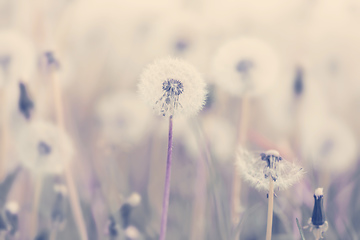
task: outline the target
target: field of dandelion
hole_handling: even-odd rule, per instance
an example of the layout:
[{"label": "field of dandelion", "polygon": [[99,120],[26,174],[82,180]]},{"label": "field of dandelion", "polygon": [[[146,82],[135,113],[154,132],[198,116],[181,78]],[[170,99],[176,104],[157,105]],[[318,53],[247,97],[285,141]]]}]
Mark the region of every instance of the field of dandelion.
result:
[{"label": "field of dandelion", "polygon": [[271,0],[223,0],[126,1],[122,0],[0,0],[0,240],[210,240],[304,239],[355,240],[360,238],[360,154],[359,150],[360,137],[360,2],[355,0]]}]

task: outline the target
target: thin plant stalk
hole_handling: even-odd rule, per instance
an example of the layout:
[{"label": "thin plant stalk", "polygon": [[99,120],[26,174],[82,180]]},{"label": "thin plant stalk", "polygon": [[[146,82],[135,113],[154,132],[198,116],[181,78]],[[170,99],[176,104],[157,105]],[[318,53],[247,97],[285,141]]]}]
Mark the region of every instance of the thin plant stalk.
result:
[{"label": "thin plant stalk", "polygon": [[5,166],[7,155],[7,151],[8,133],[7,124],[6,103],[6,89],[0,89],[0,102],[1,106],[0,111],[0,117],[1,115],[0,124],[1,124],[0,129],[1,134],[0,139],[0,182],[4,181],[5,175]]},{"label": "thin plant stalk", "polygon": [[266,240],[271,240],[272,231],[273,213],[274,192],[274,182],[271,176],[269,176],[269,185],[268,208],[267,223]]},{"label": "thin plant stalk", "polygon": [[[86,240],[88,239],[86,227],[85,223],[80,204],[80,202],[70,167],[66,165],[64,172],[65,177],[69,191],[69,197],[70,203],[74,216],[75,220],[80,236],[81,240]],[[61,129],[65,128],[64,122],[63,105],[59,83],[59,79],[58,79],[56,74],[54,74],[52,79],[53,87],[54,102],[55,106],[56,117],[58,125]]]},{"label": "thin plant stalk", "polygon": [[41,176],[37,176],[34,180],[34,189],[35,187],[34,196],[33,208],[32,219],[33,219],[32,224],[32,229],[31,227],[32,235],[35,236],[36,236],[38,227],[38,219],[39,209],[39,205],[41,194],[43,184],[43,180]]},{"label": "thin plant stalk", "polygon": [[193,208],[192,227],[191,235],[190,239],[193,240],[204,239],[204,231],[205,221],[204,223],[206,208],[206,182],[205,161],[201,155],[197,161],[197,170],[195,186],[194,191],[195,189],[195,194],[196,198],[195,199]]},{"label": "thin plant stalk", "polygon": [[165,240],[167,224],[168,209],[170,193],[170,187],[171,169],[172,151],[173,131],[173,117],[172,114],[169,118],[169,128],[168,143],[167,158],[166,169],[165,182],[163,199],[162,212],[161,225],[160,236],[159,240]]},{"label": "thin plant stalk", "polygon": [[302,228],[299,222],[298,218],[296,218],[296,222],[299,230],[300,235],[302,240],[305,240]]},{"label": "thin plant stalk", "polygon": [[[241,211],[240,193],[241,191],[241,179],[236,169],[237,168],[234,168],[233,179],[232,187],[231,208],[231,214],[233,226],[237,226],[240,219],[239,220],[239,215]],[[248,120],[249,108],[249,101],[248,97],[244,96],[242,100],[241,107],[239,127],[238,134],[237,146],[242,146],[245,144],[247,137]]]}]

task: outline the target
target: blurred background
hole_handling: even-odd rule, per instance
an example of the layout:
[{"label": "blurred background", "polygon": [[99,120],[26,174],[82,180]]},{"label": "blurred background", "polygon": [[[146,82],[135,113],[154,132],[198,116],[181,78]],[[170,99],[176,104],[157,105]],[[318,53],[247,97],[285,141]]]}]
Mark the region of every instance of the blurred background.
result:
[{"label": "blurred background", "polygon": [[[168,120],[153,113],[137,94],[137,86],[142,69],[159,57],[173,56],[187,61],[197,68],[207,83],[208,94],[205,107],[196,117],[189,119],[175,118],[172,173],[167,238],[171,240],[265,239],[267,208],[267,192],[258,192],[235,172],[236,150],[240,144],[256,154],[271,149],[277,149],[283,157],[302,166],[306,173],[301,182],[284,191],[275,191],[273,239],[301,239],[295,218],[305,227],[312,213],[314,189],[324,187],[324,207],[329,227],[324,239],[360,239],[360,217],[359,145],[360,129],[360,2],[355,0],[275,0],[269,1],[219,0],[156,0],[150,1],[96,0],[0,0],[0,182],[0,237],[6,239],[158,239],[166,163]],[[306,228],[304,234],[306,239],[316,239]]]}]

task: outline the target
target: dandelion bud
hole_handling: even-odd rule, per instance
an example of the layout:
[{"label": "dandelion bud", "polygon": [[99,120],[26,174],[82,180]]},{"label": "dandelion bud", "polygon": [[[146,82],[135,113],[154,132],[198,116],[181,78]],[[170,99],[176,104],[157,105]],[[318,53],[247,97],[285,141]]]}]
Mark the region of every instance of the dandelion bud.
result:
[{"label": "dandelion bud", "polygon": [[122,226],[125,230],[130,224],[130,218],[133,207],[128,203],[126,203],[122,205],[119,211],[120,213],[122,224]]},{"label": "dandelion bud", "polygon": [[5,213],[8,224],[9,222],[10,227],[9,234],[13,236],[14,235],[15,235],[18,230],[19,226],[19,222],[18,217],[19,207],[18,203],[11,201],[12,202],[8,202],[5,207]]},{"label": "dandelion bud", "polygon": [[297,68],[296,71],[295,75],[294,88],[294,92],[296,96],[300,96],[303,92],[304,88],[304,73],[302,68]]},{"label": "dandelion bud", "polygon": [[115,238],[119,235],[118,234],[117,224],[113,216],[110,216],[108,221],[108,225],[107,228],[106,233],[109,235],[110,239],[117,239]]},{"label": "dandelion bud", "polygon": [[23,114],[26,119],[29,119],[31,110],[34,108],[34,104],[32,100],[30,98],[25,84],[21,82],[19,84],[20,91],[20,95],[18,104],[20,112]]},{"label": "dandelion bud", "polygon": [[325,216],[323,208],[323,189],[321,188],[319,188],[315,190],[314,199],[315,201],[312,216],[312,224],[315,226],[319,226],[324,224],[325,222]]},{"label": "dandelion bud", "polygon": [[318,188],[315,190],[314,199],[315,201],[313,210],[312,215],[308,222],[308,226],[307,226],[303,228],[307,228],[310,227],[310,231],[312,231],[315,237],[315,239],[318,239],[323,238],[323,233],[327,231],[328,227],[328,222],[325,220],[325,216],[323,204],[323,188]]},{"label": "dandelion bud", "polygon": [[158,113],[164,116],[181,115],[190,116],[195,114],[204,107],[206,94],[205,83],[201,76],[194,67],[181,60],[170,58],[164,58],[156,61],[147,67],[142,74],[138,88],[142,98]]},{"label": "dandelion bud", "polygon": [[50,238],[50,236],[49,231],[44,230],[39,233],[38,234],[35,238],[35,240],[49,240]]},{"label": "dandelion bud", "polygon": [[65,198],[67,194],[67,190],[66,186],[62,184],[59,184],[54,186],[54,190],[56,193],[56,198],[53,206],[51,215],[52,221],[55,224],[61,224],[65,219],[65,208],[66,202],[64,198]]},{"label": "dandelion bud", "polygon": [[230,41],[222,46],[215,57],[213,63],[213,73],[215,83],[229,93],[237,96],[250,95],[259,95],[269,89],[278,78],[280,67],[279,59],[275,51],[266,43],[259,39],[248,37],[242,37],[231,41]]},{"label": "dandelion bud", "polygon": [[1,214],[0,215],[0,233],[1,235],[1,231],[6,231],[7,230],[7,226],[5,221]]}]

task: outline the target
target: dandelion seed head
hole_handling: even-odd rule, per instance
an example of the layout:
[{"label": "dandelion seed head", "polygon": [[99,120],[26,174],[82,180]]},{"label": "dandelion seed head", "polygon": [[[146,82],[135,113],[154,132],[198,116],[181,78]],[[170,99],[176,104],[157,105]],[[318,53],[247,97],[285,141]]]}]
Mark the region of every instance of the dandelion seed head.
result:
[{"label": "dandelion seed head", "polygon": [[240,96],[246,95],[255,96],[263,93],[273,85],[278,78],[280,69],[280,63],[279,58],[271,46],[259,39],[248,37],[242,37],[230,41],[224,44],[218,51],[213,60],[213,80],[217,85],[233,95]]},{"label": "dandelion seed head", "polygon": [[356,140],[354,134],[346,124],[340,120],[333,117],[322,117],[317,120],[311,119],[312,121],[304,122],[302,130],[302,150],[304,158],[308,163],[316,169],[324,169],[336,173],[340,173],[345,171],[356,163],[358,150],[356,144]]},{"label": "dandelion seed head", "polygon": [[178,115],[190,116],[195,114],[202,109],[205,103],[206,92],[205,87],[205,83],[200,74],[196,70],[196,69],[184,61],[172,58],[168,58],[160,59],[149,65],[144,71],[141,76],[140,82],[138,86],[139,92],[144,101],[148,103],[158,114],[163,116]]},{"label": "dandelion seed head", "polygon": [[121,91],[109,94],[108,94],[101,98],[96,105],[95,110],[96,118],[99,122],[100,126],[101,136],[107,144],[116,146],[122,149],[127,149],[135,146],[148,135],[151,129],[152,117],[151,112],[147,106],[139,99],[137,94],[129,91]]},{"label": "dandelion seed head", "polygon": [[262,153],[259,157],[255,156],[249,152],[245,149],[239,147],[237,155],[236,166],[240,175],[241,176],[254,187],[259,190],[268,190],[269,186],[269,182],[268,178],[271,177],[274,181],[274,188],[280,190],[286,189],[297,182],[302,178],[304,173],[303,169],[296,164],[283,159],[277,151],[273,150]]},{"label": "dandelion seed head", "polygon": [[74,151],[71,140],[67,134],[52,123],[39,121],[34,121],[28,126],[24,126],[21,130],[18,137],[19,142],[17,145],[18,158],[23,165],[35,173],[42,174],[59,174],[63,171],[65,166],[71,161]]}]

